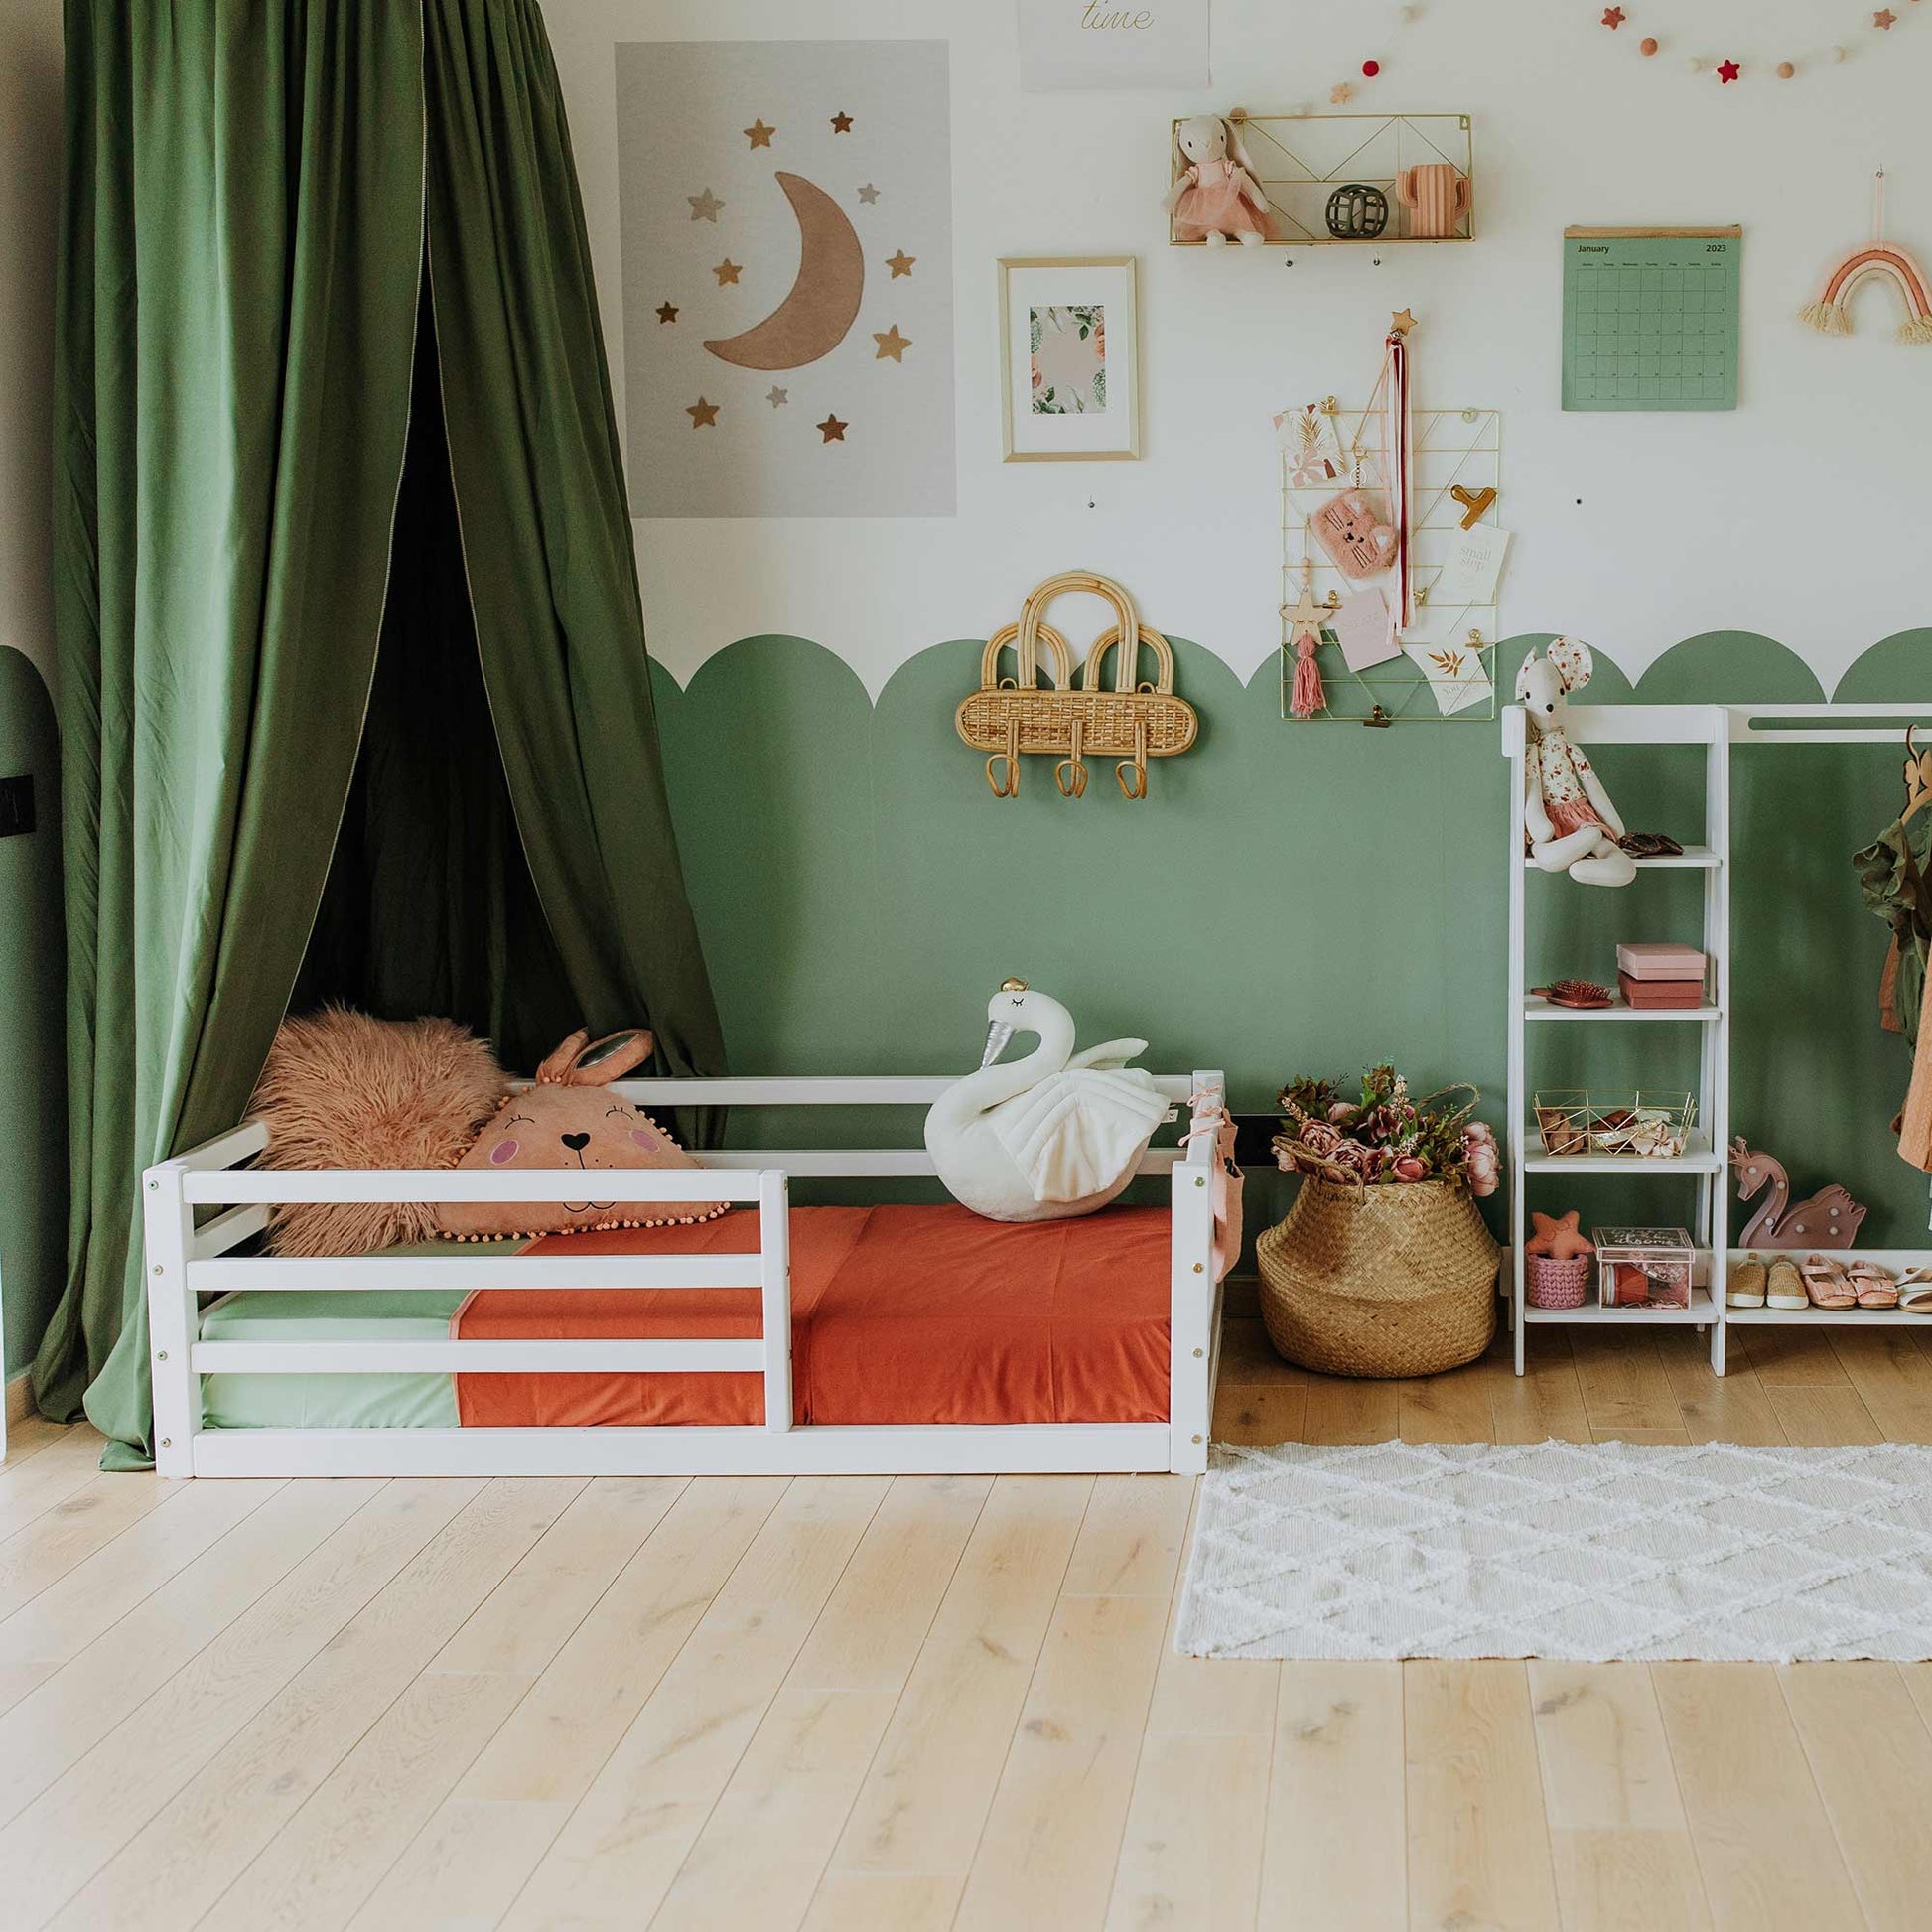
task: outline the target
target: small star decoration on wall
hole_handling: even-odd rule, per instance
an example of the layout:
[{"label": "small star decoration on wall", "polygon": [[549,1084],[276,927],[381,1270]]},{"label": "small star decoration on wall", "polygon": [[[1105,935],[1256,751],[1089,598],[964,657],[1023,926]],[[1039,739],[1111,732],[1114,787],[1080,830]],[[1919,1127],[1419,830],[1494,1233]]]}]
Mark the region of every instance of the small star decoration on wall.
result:
[{"label": "small star decoration on wall", "polygon": [[911,340],[899,333],[897,323],[893,323],[887,333],[874,332],[874,339],[878,346],[875,359],[891,359],[901,363],[905,349],[911,345]]},{"label": "small star decoration on wall", "polygon": [[774,409],[785,406],[788,401],[788,389],[775,385],[767,393],[766,399]]},{"label": "small star decoration on wall", "polygon": [[679,313],[678,308],[667,300],[656,309],[655,314],[660,325],[674,323]]},{"label": "small star decoration on wall", "polygon": [[894,256],[886,258],[893,279],[910,276],[912,268],[917,258],[907,254],[901,248]]},{"label": "small star decoration on wall", "polygon": [[857,192],[858,200],[864,205],[871,206],[878,202],[881,192],[874,184],[868,183],[860,186]]},{"label": "small star decoration on wall", "polygon": [[849,132],[854,124],[854,117],[847,112],[841,111],[830,117],[832,130],[836,133],[843,134]]},{"label": "small star decoration on wall", "polygon": [[687,407],[685,411],[692,419],[692,429],[716,426],[721,405],[710,403],[701,395],[696,404]]},{"label": "small star decoration on wall", "polygon": [[714,267],[713,272],[720,286],[739,283],[742,266],[727,258]]},{"label": "small star decoration on wall", "polygon": [[694,221],[702,219],[716,223],[718,214],[725,205],[723,201],[715,197],[707,186],[701,194],[687,197],[692,210],[690,218]]},{"label": "small star decoration on wall", "polygon": [[823,443],[843,442],[849,424],[837,418],[835,414],[828,413],[828,417],[816,425],[821,434]]},{"label": "small star decoration on wall", "polygon": [[765,124],[759,116],[752,126],[743,130],[747,137],[750,147],[754,149],[762,148],[769,149],[771,145],[771,137],[776,131],[775,127]]}]

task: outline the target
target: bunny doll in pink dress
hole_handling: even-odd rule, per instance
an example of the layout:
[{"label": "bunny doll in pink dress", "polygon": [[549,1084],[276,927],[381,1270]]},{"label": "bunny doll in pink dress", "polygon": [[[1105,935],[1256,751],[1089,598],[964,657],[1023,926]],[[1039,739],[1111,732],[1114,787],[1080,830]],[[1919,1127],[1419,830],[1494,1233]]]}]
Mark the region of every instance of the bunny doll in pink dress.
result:
[{"label": "bunny doll in pink dress", "polygon": [[1224,246],[1231,236],[1246,245],[1256,245],[1267,239],[1266,198],[1250,170],[1250,164],[1230,124],[1218,116],[1199,116],[1180,121],[1174,134],[1182,170],[1164,202],[1173,216],[1173,234],[1177,241],[1204,241],[1210,246]]}]

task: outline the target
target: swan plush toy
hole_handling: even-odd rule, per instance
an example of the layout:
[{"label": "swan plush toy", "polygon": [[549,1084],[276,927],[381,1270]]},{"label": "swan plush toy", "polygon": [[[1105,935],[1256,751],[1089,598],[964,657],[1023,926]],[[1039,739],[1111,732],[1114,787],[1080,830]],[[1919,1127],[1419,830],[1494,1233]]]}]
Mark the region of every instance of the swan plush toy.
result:
[{"label": "swan plush toy", "polygon": [[[1145,1039],[1117,1039],[1074,1054],[1075,1024],[1062,1004],[1010,978],[989,1004],[989,1032],[980,1070],[949,1087],[928,1112],[923,1136],[942,1181],[959,1202],[988,1218],[1012,1223],[1090,1214],[1116,1197],[1132,1177],[1157,1126],[1175,1115],[1147,1072],[1126,1063],[1147,1049]],[[1023,1059],[1001,1064],[999,1056],[1017,1032],[1036,1034],[1038,1048]]]}]

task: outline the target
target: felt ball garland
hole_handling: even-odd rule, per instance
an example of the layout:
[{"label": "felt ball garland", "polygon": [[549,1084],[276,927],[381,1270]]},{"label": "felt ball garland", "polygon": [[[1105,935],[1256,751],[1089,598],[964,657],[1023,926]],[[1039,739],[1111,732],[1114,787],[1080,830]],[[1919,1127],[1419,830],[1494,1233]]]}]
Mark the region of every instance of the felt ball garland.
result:
[{"label": "felt ball garland", "polygon": [[[1887,34],[1921,8],[1925,0],[1905,0],[1906,11],[1901,13],[1889,5],[1881,5],[1849,24],[1846,33],[1827,47],[1800,53],[1788,52],[1774,61],[1743,58],[1729,51],[1721,56],[1693,51],[1684,59],[1684,69],[1694,76],[1714,76],[1721,88],[1728,88],[1754,73],[1768,73],[1787,81],[1818,66],[1846,63],[1862,39],[1872,34]],[[1620,4],[1612,4],[1598,11],[1598,26],[1614,35],[1634,16]],[[1638,53],[1645,59],[1655,58],[1664,44],[1655,34],[1645,34],[1638,42]]]}]

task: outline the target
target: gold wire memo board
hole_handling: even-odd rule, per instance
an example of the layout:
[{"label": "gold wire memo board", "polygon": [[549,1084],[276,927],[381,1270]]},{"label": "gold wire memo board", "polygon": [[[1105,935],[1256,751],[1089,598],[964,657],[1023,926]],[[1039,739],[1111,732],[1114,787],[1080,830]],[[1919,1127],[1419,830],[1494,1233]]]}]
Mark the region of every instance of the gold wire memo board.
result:
[{"label": "gold wire memo board", "polygon": [[[1441,602],[1435,593],[1451,545],[1469,516],[1473,524],[1496,526],[1501,492],[1501,411],[1493,409],[1411,410],[1413,460],[1412,574],[1416,607],[1413,622],[1401,633],[1402,654],[1361,672],[1349,668],[1333,632],[1324,628],[1316,655],[1325,701],[1314,719],[1379,726],[1398,722],[1484,723],[1495,719],[1494,643],[1500,632],[1499,594],[1482,603]],[[1310,520],[1336,494],[1355,486],[1387,502],[1381,419],[1377,408],[1342,409],[1331,396],[1319,406],[1334,424],[1342,449],[1361,470],[1307,484],[1292,482],[1296,453],[1285,440],[1281,458],[1282,717],[1291,718],[1291,692],[1296,660],[1293,628],[1285,615],[1308,582],[1317,603],[1335,605],[1344,596],[1378,585],[1394,601],[1391,577],[1352,582],[1330,560],[1310,529]],[[1459,488],[1474,496],[1492,492],[1478,517],[1452,492]],[[1487,690],[1472,700],[1468,688],[1472,654]]]}]

